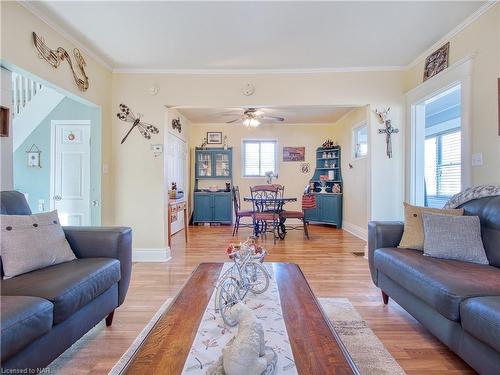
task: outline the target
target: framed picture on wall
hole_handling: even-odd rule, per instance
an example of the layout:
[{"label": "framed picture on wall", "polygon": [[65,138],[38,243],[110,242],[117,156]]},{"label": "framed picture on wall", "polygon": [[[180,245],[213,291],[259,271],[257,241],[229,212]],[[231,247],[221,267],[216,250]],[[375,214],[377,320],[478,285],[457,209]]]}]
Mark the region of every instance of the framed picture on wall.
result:
[{"label": "framed picture on wall", "polygon": [[41,164],[40,157],[41,152],[35,144],[34,144],[26,151],[27,155],[27,166],[30,167],[34,167],[41,168]]},{"label": "framed picture on wall", "polygon": [[305,161],[305,147],[283,147],[283,160],[284,162],[288,161],[297,162],[301,161]]},{"label": "framed picture on wall", "polygon": [[222,132],[207,132],[207,143],[210,144],[222,144]]},{"label": "framed picture on wall", "polygon": [[449,53],[450,43],[448,42],[430,55],[426,58],[425,63],[423,80],[424,82],[428,79],[439,73],[448,67],[449,61]]}]

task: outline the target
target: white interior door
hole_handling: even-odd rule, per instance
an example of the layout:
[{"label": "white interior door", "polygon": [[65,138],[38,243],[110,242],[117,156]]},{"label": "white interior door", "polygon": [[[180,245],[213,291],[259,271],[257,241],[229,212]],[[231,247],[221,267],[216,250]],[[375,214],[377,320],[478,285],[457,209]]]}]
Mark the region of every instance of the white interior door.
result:
[{"label": "white interior door", "polygon": [[52,121],[51,190],[51,209],[58,209],[59,217],[62,225],[90,225],[90,131],[90,121],[66,121],[59,120]]},{"label": "white interior door", "polygon": [[[176,182],[178,190],[184,191],[184,197],[187,198],[188,191],[187,190],[187,178],[186,174],[187,162],[187,146],[185,141],[175,136],[169,135],[167,147],[167,164],[168,186],[170,188],[172,182]],[[172,223],[171,229],[173,234],[183,229],[184,225],[183,213],[181,211],[177,216],[177,220]]]}]

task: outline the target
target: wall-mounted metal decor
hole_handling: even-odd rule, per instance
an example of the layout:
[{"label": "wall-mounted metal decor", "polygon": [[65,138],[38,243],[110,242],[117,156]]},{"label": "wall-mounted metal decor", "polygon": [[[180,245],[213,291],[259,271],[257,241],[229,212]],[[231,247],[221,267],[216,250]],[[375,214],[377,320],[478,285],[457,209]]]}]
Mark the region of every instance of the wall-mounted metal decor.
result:
[{"label": "wall-mounted metal decor", "polygon": [[379,129],[377,133],[386,135],[386,153],[389,158],[392,158],[392,140],[391,138],[392,134],[399,133],[399,129],[394,128],[391,123],[391,119],[388,119],[388,115],[390,110],[390,107],[382,111],[375,110],[375,114],[376,114],[378,119],[381,124],[385,125],[385,129]]},{"label": "wall-mounted metal decor", "polygon": [[160,129],[150,124],[140,121],[143,114],[137,113],[137,117],[132,113],[129,107],[123,104],[119,105],[120,110],[117,114],[118,118],[123,121],[132,123],[133,124],[124,137],[121,142],[122,145],[125,142],[129,135],[135,127],[139,127],[138,128],[141,134],[145,139],[151,139],[151,134],[158,134]]},{"label": "wall-mounted metal decor", "polygon": [[40,156],[41,152],[35,144],[31,144],[33,145],[26,151],[27,155],[27,166],[30,167],[36,167],[41,168],[41,163]]},{"label": "wall-mounted metal decor", "polygon": [[449,59],[449,51],[450,43],[448,42],[430,55],[426,58],[425,63],[423,81],[425,81],[430,78],[439,73],[448,67]]},{"label": "wall-mounted metal decor", "polygon": [[179,133],[181,133],[182,129],[182,125],[179,118],[172,120],[172,129],[174,130],[178,130]]},{"label": "wall-mounted metal decor", "polygon": [[80,78],[76,72],[69,54],[64,48],[60,47],[54,50],[49,48],[44,42],[43,38],[40,37],[33,31],[33,40],[35,47],[39,53],[39,57],[42,58],[55,68],[58,68],[63,60],[67,61],[71,70],[76,84],[81,91],[86,91],[89,86],[89,79],[84,70],[86,63],[79,49],[75,48],[73,49],[73,53],[76,63],[83,78]]}]

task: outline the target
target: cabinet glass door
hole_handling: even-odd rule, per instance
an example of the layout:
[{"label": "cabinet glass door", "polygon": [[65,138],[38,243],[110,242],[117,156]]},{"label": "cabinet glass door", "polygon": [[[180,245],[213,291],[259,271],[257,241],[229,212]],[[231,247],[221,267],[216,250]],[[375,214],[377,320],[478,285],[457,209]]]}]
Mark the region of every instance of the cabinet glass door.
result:
[{"label": "cabinet glass door", "polygon": [[198,177],[210,177],[213,175],[212,166],[212,153],[208,152],[199,152],[198,155],[198,159],[197,163],[198,167]]},{"label": "cabinet glass door", "polygon": [[229,154],[227,153],[214,153],[215,159],[215,177],[229,177],[230,175],[230,163]]}]

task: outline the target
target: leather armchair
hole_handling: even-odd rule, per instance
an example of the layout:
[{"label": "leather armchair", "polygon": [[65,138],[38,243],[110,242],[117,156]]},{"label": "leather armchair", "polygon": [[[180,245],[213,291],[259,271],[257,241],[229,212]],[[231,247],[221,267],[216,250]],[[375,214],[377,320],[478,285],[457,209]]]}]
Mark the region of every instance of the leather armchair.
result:
[{"label": "leather armchair", "polygon": [[98,257],[113,258],[120,261],[120,268],[121,278],[118,284],[118,290],[119,306],[123,303],[129,286],[131,274],[132,262],[132,256],[131,252],[132,244],[132,230],[127,227],[63,227],[66,237],[77,258],[94,258]]}]

